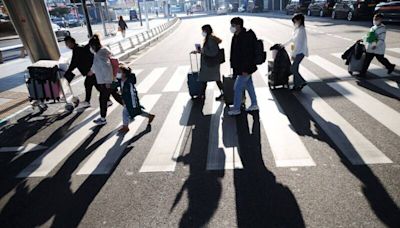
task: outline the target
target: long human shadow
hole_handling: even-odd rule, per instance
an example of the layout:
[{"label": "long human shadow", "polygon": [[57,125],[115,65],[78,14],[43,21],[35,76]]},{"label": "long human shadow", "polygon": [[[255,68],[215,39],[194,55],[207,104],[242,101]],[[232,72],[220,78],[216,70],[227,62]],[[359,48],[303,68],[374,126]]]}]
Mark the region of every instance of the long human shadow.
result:
[{"label": "long human shadow", "polygon": [[238,227],[305,227],[301,211],[294,195],[288,187],[276,181],[275,175],[265,166],[262,155],[259,114],[258,112],[252,113],[253,120],[252,131],[250,132],[247,114],[243,113],[236,118],[239,146],[239,154],[241,158],[243,166],[243,170],[237,169],[234,170],[234,180],[236,201],[237,221]]},{"label": "long human shadow", "polygon": [[[354,155],[356,160],[362,160],[358,153],[339,126],[322,118],[319,114],[312,109],[312,103],[309,104],[309,109],[313,112],[301,116],[300,113],[308,113],[304,106],[297,100],[293,94],[288,91],[276,91],[274,92],[277,101],[281,104],[282,108],[287,115],[291,123],[299,135],[311,137],[328,144],[337,154],[339,156],[342,163],[348,170],[351,173],[363,183],[362,191],[368,201],[371,208],[379,219],[388,227],[399,227],[400,223],[400,210],[381,182],[368,165],[353,165],[335,144],[327,135],[320,126],[325,126],[336,133],[338,138],[340,138],[348,150]],[[312,121],[316,123],[316,131],[313,131],[311,125]]]},{"label": "long human shadow", "polygon": [[[0,223],[8,227],[37,227],[46,224],[54,217],[51,227],[78,227],[88,208],[102,188],[106,183],[124,156],[131,151],[132,147],[127,147],[110,172],[106,175],[91,175],[87,177],[75,192],[72,192],[71,177],[80,164],[108,138],[111,133],[107,135],[90,145],[101,129],[100,127],[95,127],[90,135],[63,164],[54,176],[44,179],[30,191],[26,180],[22,181],[16,188],[16,192],[9,200],[0,213]],[[147,133],[152,129],[148,126],[145,130],[129,140],[129,144],[134,142]]]},{"label": "long human shadow", "polygon": [[221,180],[224,176],[224,170],[218,171],[206,171],[207,162],[208,138],[211,115],[203,115],[202,110],[204,105],[204,101],[195,101],[188,122],[188,126],[191,126],[191,139],[190,152],[183,156],[178,157],[177,162],[189,166],[190,173],[188,178],[185,181],[176,196],[173,204],[171,207],[170,212],[172,212],[180,201],[183,195],[184,191],[187,191],[188,197],[188,206],[181,218],[179,225],[179,227],[206,227],[210,219],[211,219],[218,207],[222,192],[222,187]]}]

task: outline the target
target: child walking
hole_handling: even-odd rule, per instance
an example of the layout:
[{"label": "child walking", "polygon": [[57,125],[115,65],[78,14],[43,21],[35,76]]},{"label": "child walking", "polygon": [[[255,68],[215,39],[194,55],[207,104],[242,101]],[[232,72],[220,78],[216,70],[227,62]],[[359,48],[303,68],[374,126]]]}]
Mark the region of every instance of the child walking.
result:
[{"label": "child walking", "polygon": [[155,117],[155,115],[145,112],[139,102],[139,98],[135,87],[136,81],[136,76],[132,73],[130,67],[120,66],[120,69],[117,78],[121,78],[121,89],[123,104],[124,108],[122,114],[123,120],[123,124],[119,132],[122,133],[126,133],[130,130],[128,126],[131,121],[133,121],[136,116],[140,115],[144,117],[148,118],[148,124],[152,124],[151,123]]}]

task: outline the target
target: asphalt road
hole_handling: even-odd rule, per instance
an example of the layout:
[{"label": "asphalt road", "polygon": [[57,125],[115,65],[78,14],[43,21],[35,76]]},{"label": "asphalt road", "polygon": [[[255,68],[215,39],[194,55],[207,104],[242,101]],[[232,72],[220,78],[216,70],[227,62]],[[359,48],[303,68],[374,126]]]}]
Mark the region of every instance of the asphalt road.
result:
[{"label": "asphalt road", "polygon": [[[157,116],[151,126],[146,126],[146,120],[139,117],[130,125],[131,131],[123,137],[115,134],[121,122],[121,109],[116,103],[111,107],[107,118],[108,124],[102,127],[94,127],[90,121],[97,116],[97,91],[93,94],[92,107],[82,112],[59,112],[60,105],[54,105],[42,114],[34,112],[2,126],[0,130],[0,141],[3,147],[41,145],[47,148],[27,149],[21,153],[0,151],[0,224],[5,227],[265,227],[400,227],[400,131],[400,81],[398,68],[394,76],[389,76],[378,67],[373,69],[366,80],[358,80],[348,75],[345,64],[333,54],[343,51],[368,31],[368,22],[337,23],[327,19],[314,18],[306,22],[310,56],[303,61],[303,74],[311,83],[300,93],[293,93],[287,90],[269,90],[265,81],[266,65],[262,65],[253,76],[261,112],[242,114],[235,118],[226,115],[224,105],[213,99],[219,95],[214,84],[209,82],[206,101],[191,100],[187,92],[186,75],[190,68],[189,51],[194,50],[194,44],[202,42],[201,25],[209,23],[220,38],[228,60],[231,35],[229,31],[231,15],[184,18],[176,31],[160,42],[127,62],[137,74],[141,104]],[[283,16],[271,18],[244,16],[245,27],[253,29],[259,38],[264,39],[267,50],[274,43],[284,43],[292,32],[291,21]],[[400,45],[398,28],[394,27],[387,31],[387,55],[400,66]],[[78,94],[83,92],[83,83],[78,80],[74,86]],[[229,66],[226,62],[221,68],[222,75],[229,75]]]}]

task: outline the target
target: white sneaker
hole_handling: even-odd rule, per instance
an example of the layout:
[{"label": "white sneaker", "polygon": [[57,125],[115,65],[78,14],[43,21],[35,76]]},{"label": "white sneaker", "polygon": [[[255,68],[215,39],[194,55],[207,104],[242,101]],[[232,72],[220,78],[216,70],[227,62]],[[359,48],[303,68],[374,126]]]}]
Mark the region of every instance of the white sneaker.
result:
[{"label": "white sneaker", "polygon": [[85,101],[81,103],[81,107],[83,108],[87,108],[91,106],[89,102]]},{"label": "white sneaker", "polygon": [[235,116],[241,114],[241,111],[239,110],[230,110],[229,112],[228,110],[228,115],[233,116]]},{"label": "white sneaker", "polygon": [[113,103],[110,99],[107,103],[108,108],[109,107],[113,105]]},{"label": "white sneaker", "polygon": [[246,109],[247,112],[258,111],[259,109],[258,105],[251,105],[250,107]]}]

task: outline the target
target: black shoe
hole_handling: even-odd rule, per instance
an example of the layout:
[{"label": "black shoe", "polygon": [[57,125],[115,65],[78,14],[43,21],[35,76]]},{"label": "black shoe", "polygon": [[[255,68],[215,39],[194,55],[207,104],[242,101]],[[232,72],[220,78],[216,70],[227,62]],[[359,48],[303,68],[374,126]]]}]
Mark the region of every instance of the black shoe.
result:
[{"label": "black shoe", "polygon": [[394,71],[395,67],[395,64],[391,64],[393,65],[388,69],[388,74],[390,74]]},{"label": "black shoe", "polygon": [[222,101],[224,97],[224,95],[222,94],[214,99],[217,101]]}]

